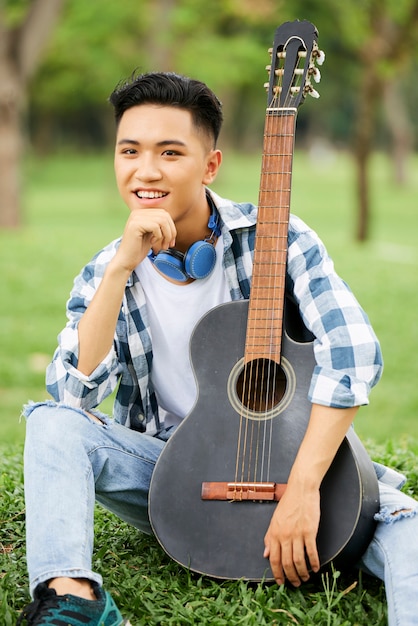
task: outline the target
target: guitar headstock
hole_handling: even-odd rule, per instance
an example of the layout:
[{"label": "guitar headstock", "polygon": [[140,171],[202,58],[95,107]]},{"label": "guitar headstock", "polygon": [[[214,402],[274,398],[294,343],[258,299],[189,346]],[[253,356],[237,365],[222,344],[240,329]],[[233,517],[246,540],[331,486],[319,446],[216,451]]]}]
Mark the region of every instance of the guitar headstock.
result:
[{"label": "guitar headstock", "polygon": [[269,72],[269,82],[265,84],[268,92],[268,108],[277,109],[297,109],[303,102],[307,94],[317,98],[319,94],[312,86],[311,79],[319,83],[321,75],[317,65],[322,65],[325,58],[324,53],[319,50],[317,43],[318,30],[311,22],[297,20],[292,22],[286,22],[276,29],[273,46],[269,51],[271,55],[271,64],[266,68]]}]

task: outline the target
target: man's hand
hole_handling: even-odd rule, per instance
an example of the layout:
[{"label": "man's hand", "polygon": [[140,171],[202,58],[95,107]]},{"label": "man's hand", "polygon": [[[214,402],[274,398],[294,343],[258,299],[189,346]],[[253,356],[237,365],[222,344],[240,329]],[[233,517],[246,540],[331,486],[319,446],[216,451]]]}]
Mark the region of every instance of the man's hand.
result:
[{"label": "man's hand", "polygon": [[274,513],[269,527],[264,539],[265,547],[264,556],[270,560],[270,565],[277,584],[283,584],[286,578],[296,587],[309,579],[309,568],[316,573],[320,566],[316,543],[320,514],[320,499],[318,490],[306,491],[299,485],[294,485],[295,489],[290,485],[286,490]]},{"label": "man's hand", "polygon": [[274,513],[265,537],[265,547],[264,556],[270,559],[271,568],[277,584],[283,584],[286,578],[296,587],[309,578],[309,568],[314,572],[318,572],[320,565],[316,544],[320,515],[320,496],[319,489],[323,479],[330,466],[341,443],[359,407],[337,408],[313,404],[307,430],[300,446],[288,479],[287,488]]},{"label": "man's hand", "polygon": [[114,260],[130,272],[146,257],[152,247],[157,254],[160,250],[167,249],[175,245],[176,229],[174,222],[169,213],[163,209],[151,209],[153,210],[133,209],[130,214],[126,224],[120,246]]}]

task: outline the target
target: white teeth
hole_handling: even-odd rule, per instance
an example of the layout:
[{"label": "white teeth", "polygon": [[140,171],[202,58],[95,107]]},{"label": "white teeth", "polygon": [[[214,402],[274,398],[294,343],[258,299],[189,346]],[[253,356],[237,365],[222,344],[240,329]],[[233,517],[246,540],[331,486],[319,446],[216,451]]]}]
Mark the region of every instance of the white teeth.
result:
[{"label": "white teeth", "polygon": [[144,198],[148,199],[161,198],[168,194],[165,193],[156,191],[137,191],[136,194],[139,198]]}]

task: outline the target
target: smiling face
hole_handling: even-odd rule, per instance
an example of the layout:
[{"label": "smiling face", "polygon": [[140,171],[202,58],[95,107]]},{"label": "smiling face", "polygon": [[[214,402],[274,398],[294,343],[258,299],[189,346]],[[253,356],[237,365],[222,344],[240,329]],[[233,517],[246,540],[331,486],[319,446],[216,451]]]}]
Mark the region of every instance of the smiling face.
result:
[{"label": "smiling face", "polygon": [[169,213],[175,222],[178,234],[177,241],[192,239],[191,243],[206,234],[209,211],[205,194],[205,186],[213,181],[217,173],[221,160],[221,152],[212,148],[212,141],[209,136],[195,126],[190,112],[176,107],[145,104],[127,109],[120,120],[117,132],[114,164],[117,183],[120,195],[131,211],[135,209],[151,210],[155,208],[164,209]]}]

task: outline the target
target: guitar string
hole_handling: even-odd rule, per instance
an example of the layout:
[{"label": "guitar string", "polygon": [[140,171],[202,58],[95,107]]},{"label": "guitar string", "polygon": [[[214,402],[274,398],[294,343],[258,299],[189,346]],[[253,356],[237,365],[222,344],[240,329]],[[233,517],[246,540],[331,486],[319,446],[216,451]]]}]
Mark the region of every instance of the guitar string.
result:
[{"label": "guitar string", "polygon": [[[262,406],[256,406],[258,401],[261,405],[263,401],[261,393],[265,383],[264,379],[266,362],[257,358],[244,365],[244,372],[242,394],[242,405],[247,414],[241,415],[240,426],[239,449],[242,441],[241,482],[246,475],[247,481],[257,482],[257,478],[264,479],[263,471],[266,440],[266,422],[263,429],[264,433],[261,455],[262,463],[259,477],[257,473],[260,440],[261,420],[257,420],[257,424],[256,451],[253,476],[251,476],[251,460],[254,443],[254,431],[255,427],[254,420],[251,420],[250,436],[248,432],[250,407],[254,410],[261,410]],[[272,115],[266,110],[265,131],[265,144],[263,154],[261,181],[262,188],[265,187],[266,171],[271,170],[269,161],[271,152],[272,134]],[[251,320],[248,342],[248,348],[257,346],[258,340]],[[272,101],[269,108],[275,108],[278,97],[273,88]],[[254,388],[255,381],[261,381],[261,389]],[[262,339],[266,332],[266,328],[261,328],[259,332]],[[275,71],[276,59],[272,59],[272,66],[271,71]],[[257,257],[264,253],[263,247],[261,252],[259,252],[261,246],[258,246]],[[259,398],[250,398],[251,394],[259,393]],[[259,312],[255,311],[254,316],[259,320]],[[249,439],[249,450],[247,460],[247,443]],[[262,262],[262,259],[255,258],[256,262]],[[243,423],[245,423],[244,432],[242,437]],[[269,275],[271,278],[271,271],[269,267]],[[244,471],[247,463],[247,472]],[[269,398],[265,399],[267,405]],[[256,304],[260,301],[256,298]],[[236,483],[238,479],[236,474]]]},{"label": "guitar string", "polygon": [[[244,364],[243,376],[241,394],[241,403],[242,409],[240,417],[240,421],[235,481],[239,483],[239,478],[242,483],[246,479],[249,483],[252,477],[255,483],[257,477],[255,473],[251,477],[251,461],[254,438],[254,420],[249,419],[251,409],[256,410],[257,397],[251,398],[252,394],[256,394],[257,390],[252,388],[252,383],[258,379],[259,373],[259,363],[258,359],[255,364],[252,358],[248,363],[246,358]],[[256,337],[254,337],[253,322],[249,320],[249,326],[246,349],[250,351],[255,345]],[[265,155],[266,151],[264,148],[262,157],[261,180],[265,169]],[[265,127],[266,136],[268,136],[268,123],[269,119],[266,114]],[[238,479],[238,470],[240,464],[240,475]],[[241,461],[239,464],[239,456],[241,450]],[[259,254],[256,246],[255,255]],[[250,305],[253,306],[254,299]],[[255,261],[258,260],[256,255]]]},{"label": "guitar string", "polygon": [[[235,483],[244,482],[245,476],[249,483],[252,477],[256,482],[256,475],[251,476],[251,452],[253,445],[254,423],[249,419],[250,409],[256,410],[256,398],[251,399],[251,394],[256,392],[251,389],[251,382],[257,379],[259,363],[257,363],[254,371],[254,358],[248,362],[245,358],[243,373],[241,393],[241,410],[237,451],[235,478]],[[252,324],[252,320],[248,320],[249,327],[247,337],[246,350],[250,351],[252,346],[254,347],[256,337],[250,333],[254,333]],[[262,157],[261,180],[265,169],[265,155],[266,151],[264,146]],[[265,135],[268,136],[268,123],[269,119],[266,110],[265,131]],[[247,460],[247,446],[248,438],[250,451]],[[254,263],[257,259],[258,251],[256,246],[255,255]],[[249,435],[249,425],[251,421],[251,431]],[[252,307],[254,301],[252,300]]]},{"label": "guitar string", "polygon": [[[276,181],[279,193],[277,206],[276,235],[275,239],[278,243],[279,249],[274,259],[275,264],[274,271],[273,290],[274,294],[273,305],[271,309],[271,328],[273,332],[276,327],[275,309],[280,309],[280,342],[284,331],[285,297],[285,278],[287,254],[287,239],[288,223],[290,215],[291,178],[296,115],[296,111],[288,112],[283,110],[279,112],[280,120],[277,147],[276,151],[280,156],[281,163],[277,170]],[[280,403],[286,390],[286,377],[281,381],[277,380],[281,370],[281,343],[279,353],[271,356],[279,356],[278,363],[272,357],[271,362],[274,380],[271,389],[272,396],[269,400],[271,407],[275,404],[276,398],[274,396],[276,387],[283,384],[283,389],[280,389],[281,397],[277,399]],[[292,100],[292,86],[297,86],[299,75],[297,71],[301,57],[298,49],[297,57],[289,90],[286,94],[283,108],[286,109],[290,107]],[[269,423],[268,453],[264,456],[268,461],[267,475],[269,480],[271,463],[274,421],[273,417]],[[274,346],[274,338],[272,334],[270,345]]]},{"label": "guitar string", "polygon": [[[271,265],[273,250],[266,250],[265,239],[258,247],[258,260],[263,271],[259,269],[258,276],[262,275],[263,280],[257,286],[263,297],[263,301],[256,297],[256,303],[261,307],[262,317],[259,310],[254,313],[256,321],[262,319],[261,327],[256,328],[252,326],[253,337],[252,343],[259,349],[260,340],[264,350],[272,340],[271,334],[273,327],[272,320],[266,316],[266,303],[272,304],[266,298],[267,293],[270,298],[275,281],[274,271],[277,267],[265,265],[266,255]],[[266,412],[272,405],[273,397],[268,396],[272,394],[274,385],[271,354],[265,354],[265,349],[262,355],[259,350],[257,355],[257,359],[251,361],[250,368],[250,381],[257,381],[258,385],[254,389],[254,384],[250,384],[248,393],[252,392],[258,396],[254,401],[259,405],[254,408]],[[253,474],[252,479],[254,483],[268,479],[270,463],[269,458],[267,465],[267,475],[265,475],[266,445],[272,438],[272,425],[270,420],[261,418],[251,423],[250,451],[255,447]],[[261,197],[266,204],[266,189],[271,191],[271,173],[277,177],[277,165],[272,173],[273,148],[277,140],[274,132],[277,122],[275,115],[266,111],[264,159],[261,178]],[[275,109],[280,95],[273,90],[272,101],[269,108]],[[248,476],[251,471],[251,453],[248,459]],[[265,286],[266,277],[270,282],[267,286],[267,292],[263,289],[262,282]],[[276,59],[272,59],[272,72],[276,69]],[[263,235],[266,231],[267,226],[263,225]],[[270,239],[266,245],[271,247]],[[268,334],[268,325],[270,329],[270,338]],[[268,447],[271,455],[271,443]],[[264,216],[267,210],[264,206]],[[275,82],[273,77],[272,84]]]},{"label": "guitar string", "polygon": [[[274,293],[276,267],[274,263],[274,252],[271,248],[271,241],[275,242],[277,233],[274,232],[275,224],[273,226],[272,239],[262,240],[268,244],[264,246],[265,263],[268,258],[269,266],[264,265],[264,283],[267,279],[267,291],[264,290],[263,313],[263,341],[266,349],[268,345],[272,346],[272,332],[273,328],[272,311],[272,297]],[[264,205],[268,196],[267,191],[271,192],[270,197],[275,195],[275,191],[278,185],[277,172],[277,157],[272,156],[277,152],[277,128],[279,119],[274,112],[268,113],[268,139],[267,143],[268,165],[265,172],[263,184],[264,196]],[[272,404],[269,395],[272,383],[272,355],[267,352],[264,363],[261,388],[265,395],[263,402],[265,410]],[[264,465],[266,460],[266,443],[268,439],[268,431],[271,427],[271,420],[266,419],[263,423],[261,449],[261,479],[268,480],[270,474],[264,475]],[[264,213],[271,222],[272,204],[269,200],[267,203],[269,207]],[[279,102],[279,92],[276,93],[271,108],[275,109]],[[267,316],[267,310],[270,310],[270,320]],[[274,60],[272,67],[273,72],[276,65]],[[279,88],[280,80],[277,85]]]},{"label": "guitar string", "polygon": [[[244,364],[241,404],[244,408],[240,418],[235,477],[236,482],[268,480],[270,475],[273,427],[273,419],[249,419],[250,411],[272,408],[275,402],[275,391],[280,364],[275,361],[276,354],[267,354],[268,358],[260,359],[258,354],[258,358]],[[289,135],[287,126],[282,133],[275,132],[278,119],[288,121],[288,116],[279,113],[279,117],[266,111],[265,138],[266,146],[263,153],[261,184],[265,187],[267,169],[268,178],[275,176],[275,190],[279,198],[279,211],[283,210],[283,196],[287,194],[290,200],[290,169],[285,170],[286,159],[291,159],[293,148],[288,151]],[[283,329],[284,301],[284,289],[279,281],[284,281],[283,265],[285,257],[278,264],[276,255],[281,253],[276,250],[274,256],[270,249],[269,253],[270,265],[266,274],[268,278],[267,293],[272,294],[269,309],[271,313],[270,320],[263,312],[264,327],[259,332],[266,346],[268,335],[267,323],[270,329],[269,345],[274,346],[276,325],[275,318],[275,306],[282,306],[282,331]],[[277,241],[280,247],[284,236],[282,219],[277,219],[275,225],[276,230],[273,234],[273,241]],[[253,335],[248,337],[248,345],[258,346],[259,337],[252,323],[251,328]],[[268,159],[276,154],[275,169],[272,173],[266,166]],[[269,108],[277,108],[277,103],[280,99],[280,93],[273,91],[273,98]],[[289,105],[292,95],[290,91],[285,97],[285,108]],[[271,71],[275,71],[276,59],[272,59]],[[289,191],[284,187],[283,180],[289,181]],[[254,387],[254,381],[261,381],[261,386]],[[279,73],[278,88],[280,85],[282,73]],[[239,463],[239,454],[242,447],[241,462]],[[255,315],[256,319],[260,319],[258,310]],[[253,475],[250,467],[254,461]],[[267,458],[267,469],[263,466]],[[294,133],[290,133],[292,143]],[[239,465],[241,465],[240,477],[239,481]],[[281,158],[280,167],[276,166]],[[273,191],[269,182],[268,189]],[[264,259],[257,259],[262,264]],[[259,457],[262,463],[259,468]],[[283,61],[279,69],[283,69]],[[270,212],[273,208],[268,204]],[[281,272],[278,278],[277,272]],[[253,393],[256,397],[252,398]]]},{"label": "guitar string", "polygon": [[[285,160],[284,151],[282,147],[283,117],[278,106],[278,111],[270,116],[272,129],[275,133],[271,132],[271,145],[270,153],[278,154],[278,157],[271,157],[274,170],[270,175],[274,180],[274,185],[267,187],[273,192],[271,196],[279,199],[279,206],[282,202],[283,186],[283,175]],[[269,302],[270,318],[269,322],[270,328],[270,340],[269,345],[274,349],[273,335],[276,330],[275,309],[277,305],[278,271],[282,271],[277,262],[277,250],[270,251],[270,262],[272,266],[268,269],[269,283],[269,293],[271,298]],[[269,354],[267,390],[271,390],[271,397],[265,399],[269,406],[274,406],[274,389],[277,383],[275,376],[277,369],[274,359],[277,354]],[[264,451],[267,442],[268,454],[262,456],[267,462],[267,471],[266,480],[270,479],[271,454],[273,426],[273,417],[265,425],[265,432]],[[280,247],[280,226],[279,222],[280,212],[280,206],[269,209],[270,213],[275,212],[274,235],[273,241]],[[284,72],[284,60],[279,65],[279,71]],[[278,103],[280,106],[280,92],[278,89],[277,96]],[[278,86],[282,88],[282,81],[278,79]],[[274,203],[267,203],[272,207]],[[276,199],[274,205],[278,204]]]},{"label": "guitar string", "polygon": [[[262,238],[257,247],[257,273],[258,283],[256,287],[258,291],[253,312],[257,325],[253,323],[251,328],[253,335],[251,343],[253,347],[256,358],[251,361],[250,368],[250,377],[253,382],[251,386],[255,397],[254,401],[257,406],[253,407],[260,412],[266,409],[268,398],[262,396],[267,392],[266,383],[266,369],[267,363],[265,354],[261,352],[261,348],[266,346],[266,336],[264,303],[265,293],[262,286],[265,279],[264,273],[266,269],[265,263],[266,257],[265,242]],[[261,482],[264,477],[263,471],[264,463],[262,444],[265,440],[266,422],[261,420],[261,414],[259,420],[253,420],[251,426],[253,436],[251,444],[255,440],[255,454],[252,480],[257,484],[257,479]],[[260,198],[265,204],[265,192],[266,182],[271,165],[270,160],[272,136],[272,116],[266,111],[265,131],[263,157],[263,165],[260,180],[261,187],[260,192]],[[276,98],[273,90],[273,98],[269,108],[274,107]],[[265,233],[265,225],[260,225],[260,229]],[[272,58],[272,72],[275,64]],[[268,276],[271,268],[267,268]],[[262,207],[265,215],[266,208]],[[260,309],[263,316],[260,315]]]},{"label": "guitar string", "polygon": [[[270,353],[267,352],[267,360],[262,367],[262,383],[261,388],[265,394],[265,398],[261,402],[266,410],[274,408],[276,400],[275,391],[279,383],[281,347],[278,352],[275,342],[277,330],[282,331],[277,334],[281,337],[284,327],[284,274],[286,258],[284,254],[287,249],[287,234],[284,230],[289,218],[291,161],[293,152],[293,145],[294,129],[289,129],[296,117],[292,114],[288,115],[277,107],[278,111],[268,116],[268,140],[267,153],[271,161],[268,173],[275,181],[274,186],[263,181],[264,188],[276,198],[275,204],[267,200],[269,219],[273,219],[272,213],[274,212],[273,240],[280,248],[273,251],[269,240],[268,260],[270,264],[265,275],[268,280],[267,302],[270,313],[270,319],[263,312],[264,326],[263,330],[264,346],[270,345]],[[270,480],[270,475],[274,417],[263,421],[263,434],[262,441],[257,443],[257,451],[261,449],[261,471],[260,480]],[[285,96],[284,109],[290,105],[292,94],[290,90]],[[281,309],[281,315],[279,319],[276,314],[277,308]],[[298,75],[294,71],[291,86]],[[275,101],[279,100],[281,95],[278,90]],[[254,472],[254,481],[256,478],[258,460]],[[276,101],[272,108],[276,108]],[[283,398],[276,398],[279,402]],[[280,70],[284,69],[282,64]],[[267,199],[268,194],[263,197]],[[279,77],[284,74],[279,73]]]},{"label": "guitar string", "polygon": [[[268,242],[264,249],[269,263],[264,274],[264,279],[267,283],[267,292],[264,290],[263,335],[265,347],[270,346],[270,352],[266,350],[261,389],[265,395],[264,401],[265,411],[274,407],[274,392],[277,382],[276,377],[277,371],[275,337],[277,326],[275,311],[277,304],[278,274],[281,270],[281,266],[277,261],[278,252],[277,248],[273,250],[272,244],[281,247],[280,230],[280,207],[282,203],[283,187],[283,174],[286,160],[285,151],[281,148],[283,141],[283,117],[280,113],[280,103],[282,83],[283,67],[284,60],[280,59],[277,87],[272,107],[273,111],[268,114],[268,143],[267,150],[269,165],[266,170],[263,183],[264,191],[265,214],[273,229],[272,238],[263,241]],[[273,426],[273,417],[263,421],[263,437],[260,443],[261,451],[261,478],[268,481],[270,477],[271,457]],[[276,65],[276,58],[271,66],[274,72]],[[277,198],[279,198],[279,207],[277,207]]]}]

